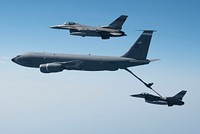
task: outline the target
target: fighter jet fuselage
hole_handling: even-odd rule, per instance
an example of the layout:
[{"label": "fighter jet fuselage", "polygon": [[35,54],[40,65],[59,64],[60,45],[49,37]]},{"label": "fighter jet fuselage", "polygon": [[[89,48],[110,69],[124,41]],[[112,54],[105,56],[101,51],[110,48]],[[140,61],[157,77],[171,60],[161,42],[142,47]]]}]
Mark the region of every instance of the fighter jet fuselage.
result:
[{"label": "fighter jet fuselage", "polygon": [[185,95],[187,91],[182,90],[182,91],[175,95],[176,96],[170,97],[163,97],[152,95],[153,94],[143,93],[139,94],[131,95],[133,97],[144,98],[145,100],[145,102],[153,104],[164,105],[172,106],[175,105],[180,105],[178,106],[184,105],[184,102],[182,100],[183,96]]},{"label": "fighter jet fuselage", "polygon": [[70,35],[82,36],[83,37],[87,36],[96,37],[101,37],[103,39],[109,39],[111,37],[117,37],[126,36],[125,32],[121,31],[122,26],[125,21],[127,17],[126,15],[121,15],[121,16],[111,23],[110,25],[106,26],[102,26],[94,27],[80,24],[73,22],[67,22],[64,24],[52,26],[49,28],[57,29],[68,30],[70,31]]},{"label": "fighter jet fuselage", "polygon": [[81,28],[78,29],[80,30],[74,29],[70,29],[70,35],[82,36],[83,37],[87,36],[94,37],[101,37],[103,39],[109,39],[111,37],[117,37],[126,36],[126,35],[123,31],[109,28],[103,27],[95,27],[85,26]]}]

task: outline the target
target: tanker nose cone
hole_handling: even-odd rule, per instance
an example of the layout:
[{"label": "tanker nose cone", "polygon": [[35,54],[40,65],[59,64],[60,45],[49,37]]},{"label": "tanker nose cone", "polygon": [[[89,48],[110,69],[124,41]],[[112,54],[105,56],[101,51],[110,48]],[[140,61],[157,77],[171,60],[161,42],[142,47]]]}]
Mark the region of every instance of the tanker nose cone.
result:
[{"label": "tanker nose cone", "polygon": [[12,58],[11,60],[12,62],[16,62],[16,58]]},{"label": "tanker nose cone", "polygon": [[11,61],[18,64],[20,59],[21,55],[19,55],[11,59]]}]

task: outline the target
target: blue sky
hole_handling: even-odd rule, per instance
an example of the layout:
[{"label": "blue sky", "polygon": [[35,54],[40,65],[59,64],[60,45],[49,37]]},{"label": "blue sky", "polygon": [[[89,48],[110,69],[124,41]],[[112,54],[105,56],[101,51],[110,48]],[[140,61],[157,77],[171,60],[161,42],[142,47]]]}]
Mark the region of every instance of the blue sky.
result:
[{"label": "blue sky", "polygon": [[[199,44],[200,40],[199,36],[200,24],[199,8],[200,2],[197,0],[188,1],[172,0],[166,1],[156,0],[152,1],[146,0],[104,1],[106,0],[98,1],[91,0],[83,1],[79,0],[73,1],[56,0],[30,1],[21,0],[21,1],[2,0],[0,3],[0,67],[1,65],[0,74],[0,129],[2,134],[53,134],[57,133],[62,134],[66,133],[77,134],[105,134],[148,133],[157,134],[180,133],[184,134],[195,133],[199,133],[200,114],[199,85],[200,67]],[[157,30],[153,37],[149,51],[148,58],[159,58],[162,60],[150,64],[146,66],[134,67],[130,69],[146,81],[156,83],[153,87],[164,96],[171,96],[183,89],[188,91],[184,99],[186,104],[181,107],[175,107],[159,106],[147,104],[142,100],[129,97],[130,94],[145,92],[153,93],[146,88],[138,81],[125,71],[121,70],[113,72],[104,71],[98,72],[64,71],[60,73],[47,75],[40,73],[39,69],[26,68],[15,64],[10,61],[11,58],[19,54],[32,51],[102,55],[119,56],[125,53],[135,41],[141,33],[139,29],[153,29]],[[49,26],[63,23],[67,21],[74,21],[83,24],[95,26],[108,24],[122,14],[129,15],[125,23],[123,29],[128,36],[120,38],[112,38],[109,40],[102,40],[99,38],[82,37],[70,36],[68,31],[55,30],[48,28]]]}]

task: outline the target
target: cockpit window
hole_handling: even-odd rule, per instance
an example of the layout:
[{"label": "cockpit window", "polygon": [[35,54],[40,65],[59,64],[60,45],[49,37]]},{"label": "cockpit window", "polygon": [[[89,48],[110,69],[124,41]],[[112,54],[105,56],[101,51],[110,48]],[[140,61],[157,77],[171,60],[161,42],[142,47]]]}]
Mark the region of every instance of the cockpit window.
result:
[{"label": "cockpit window", "polygon": [[22,57],[21,56],[21,55],[17,55],[16,58]]},{"label": "cockpit window", "polygon": [[65,25],[75,25],[75,23],[73,22],[66,22]]}]

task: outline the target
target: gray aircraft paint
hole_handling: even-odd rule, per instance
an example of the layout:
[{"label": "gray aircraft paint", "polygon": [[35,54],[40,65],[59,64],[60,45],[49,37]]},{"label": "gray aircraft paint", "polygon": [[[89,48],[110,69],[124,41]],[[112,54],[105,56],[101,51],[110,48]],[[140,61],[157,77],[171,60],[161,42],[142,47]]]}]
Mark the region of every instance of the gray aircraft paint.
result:
[{"label": "gray aircraft paint", "polygon": [[184,102],[182,100],[187,91],[183,90],[182,91],[175,95],[176,96],[170,97],[163,97],[152,95],[153,94],[143,93],[139,94],[131,95],[133,97],[144,98],[145,100],[145,102],[153,104],[164,105],[172,106],[175,105],[180,105],[178,106],[184,105]]},{"label": "gray aircraft paint", "polygon": [[109,39],[111,37],[117,37],[126,36],[126,34],[122,31],[121,30],[124,23],[128,16],[124,15],[122,15],[119,17],[110,24],[111,25],[105,26],[101,26],[95,27],[84,25],[78,23],[72,22],[67,22],[64,24],[52,26],[50,26],[50,28],[57,29],[69,30],[71,36],[72,35],[80,36],[84,37],[86,36],[95,37],[101,37],[103,39]]},{"label": "gray aircraft paint", "polygon": [[[96,71],[102,71],[106,70],[113,71],[120,69],[125,69],[129,67],[143,65],[148,64],[152,61],[145,58],[146,59],[143,58],[147,56],[148,50],[153,32],[154,31],[146,30],[141,35],[131,48],[127,53],[120,57],[105,56],[83,55],[67,54],[45,53],[34,52],[22,54],[23,55],[19,55],[12,59],[12,61],[20,65],[27,67],[40,68],[40,71],[44,73],[60,72],[64,70],[64,69],[69,70],[75,70]],[[138,51],[142,53],[146,54],[145,56],[142,54],[138,53]],[[132,54],[132,53],[136,53],[137,54]]]}]

